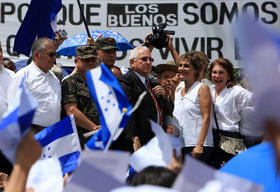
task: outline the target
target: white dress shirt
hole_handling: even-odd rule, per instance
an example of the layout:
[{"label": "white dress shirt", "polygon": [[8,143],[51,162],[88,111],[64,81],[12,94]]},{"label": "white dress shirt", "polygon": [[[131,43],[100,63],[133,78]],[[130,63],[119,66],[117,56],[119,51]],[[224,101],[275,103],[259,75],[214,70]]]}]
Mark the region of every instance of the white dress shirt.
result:
[{"label": "white dress shirt", "polygon": [[[220,131],[221,130],[232,132],[237,132],[241,131],[241,133],[246,132],[252,128],[251,124],[251,120],[250,118],[254,108],[252,100],[252,93],[238,85],[229,88],[225,87],[220,93],[217,98],[215,98],[216,92],[215,86],[211,86],[211,91],[213,102],[215,106],[215,111]],[[213,122],[213,128],[216,128],[216,124]],[[244,135],[248,135],[247,133]]]},{"label": "white dress shirt", "polygon": [[[185,147],[196,146],[200,135],[203,120],[202,118],[200,106],[198,93],[202,83],[198,82],[195,82],[184,96],[181,95],[181,93],[184,87],[183,87],[175,93],[174,109],[173,114],[175,118],[179,121],[180,132],[181,138],[183,141]],[[210,123],[208,131],[208,133],[205,139],[203,146],[213,146],[212,126],[210,121]]]},{"label": "white dress shirt", "polygon": [[34,98],[38,102],[38,106],[32,123],[38,125],[45,127],[52,125],[60,120],[61,104],[61,86],[59,81],[56,77],[53,72],[49,70],[47,73],[44,72],[39,68],[32,62],[31,64],[22,69],[16,73],[14,80],[10,86],[8,92],[8,104],[12,103],[15,97],[16,92],[23,77],[25,77],[25,81],[24,83]]},{"label": "white dress shirt", "polygon": [[0,119],[1,119],[3,115],[7,110],[8,105],[7,100],[7,93],[8,87],[12,80],[12,79],[15,75],[16,74],[12,71],[3,67],[2,63],[0,66],[0,99]]}]

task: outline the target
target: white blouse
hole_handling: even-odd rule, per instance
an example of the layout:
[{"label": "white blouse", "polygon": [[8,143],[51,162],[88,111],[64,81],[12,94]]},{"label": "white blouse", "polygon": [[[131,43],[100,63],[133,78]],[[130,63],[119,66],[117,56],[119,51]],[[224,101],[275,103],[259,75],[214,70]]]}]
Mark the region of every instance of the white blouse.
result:
[{"label": "white blouse", "polygon": [[[181,90],[175,93],[174,109],[173,114],[175,118],[179,121],[180,135],[180,136],[183,141],[185,147],[192,146],[196,146],[199,138],[202,124],[203,121],[200,108],[198,93],[202,83],[198,82],[195,82],[184,96],[184,98],[181,94],[183,88],[179,89]],[[210,121],[210,123],[209,130],[204,142],[203,146],[213,146],[212,126]]]},{"label": "white blouse", "polygon": [[[251,117],[254,109],[252,99],[252,93],[238,85],[229,88],[225,87],[220,93],[216,99],[215,97],[216,91],[215,86],[211,86],[211,92],[214,105],[219,128],[221,130],[232,132],[237,132],[241,131],[241,134],[249,135],[252,128],[251,123]],[[216,124],[213,118],[213,128],[216,128]]]}]

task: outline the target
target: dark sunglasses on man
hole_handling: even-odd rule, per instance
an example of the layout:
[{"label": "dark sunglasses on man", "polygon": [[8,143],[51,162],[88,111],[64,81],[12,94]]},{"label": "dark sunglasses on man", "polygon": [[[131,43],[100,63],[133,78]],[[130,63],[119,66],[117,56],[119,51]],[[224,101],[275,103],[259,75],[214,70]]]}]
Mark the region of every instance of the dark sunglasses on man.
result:
[{"label": "dark sunglasses on man", "polygon": [[53,57],[58,55],[57,54],[56,52],[51,52],[39,51],[42,53],[49,56],[49,57]]},{"label": "dark sunglasses on man", "polygon": [[146,62],[149,60],[151,62],[155,61],[154,60],[154,58],[148,57],[143,57],[139,58],[141,61]]}]

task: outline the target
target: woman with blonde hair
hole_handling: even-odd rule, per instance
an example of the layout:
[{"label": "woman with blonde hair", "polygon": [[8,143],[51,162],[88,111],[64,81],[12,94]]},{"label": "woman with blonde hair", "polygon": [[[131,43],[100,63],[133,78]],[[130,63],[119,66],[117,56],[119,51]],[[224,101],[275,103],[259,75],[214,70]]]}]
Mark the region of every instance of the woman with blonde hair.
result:
[{"label": "woman with blonde hair", "polygon": [[184,82],[185,86],[181,88],[175,94],[174,110],[173,114],[179,122],[180,132],[180,136],[183,141],[183,146],[182,150],[183,154],[189,154],[196,158],[208,163],[210,159],[213,145],[213,142],[211,126],[211,111],[212,103],[210,91],[208,86],[204,84],[199,81],[199,77],[200,73],[203,68],[202,64],[203,60],[195,53],[188,52],[179,57],[179,66],[178,71],[180,80]]}]

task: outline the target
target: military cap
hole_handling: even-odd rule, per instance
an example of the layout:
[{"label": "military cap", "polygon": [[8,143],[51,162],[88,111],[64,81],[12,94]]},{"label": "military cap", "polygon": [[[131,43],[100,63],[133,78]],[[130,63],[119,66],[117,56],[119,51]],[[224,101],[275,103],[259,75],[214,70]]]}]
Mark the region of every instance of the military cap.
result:
[{"label": "military cap", "polygon": [[99,38],[95,41],[95,45],[97,49],[105,50],[114,49],[119,49],[116,46],[116,42],[114,38]]},{"label": "military cap", "polygon": [[76,57],[79,57],[81,59],[93,59],[91,58],[97,59],[97,56],[96,47],[92,46],[79,46],[78,48],[77,46],[76,53]]}]

